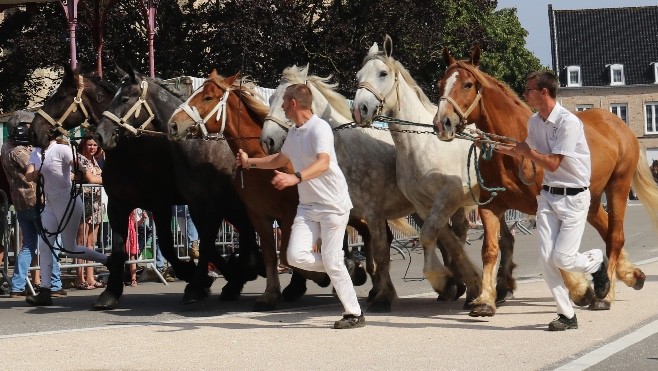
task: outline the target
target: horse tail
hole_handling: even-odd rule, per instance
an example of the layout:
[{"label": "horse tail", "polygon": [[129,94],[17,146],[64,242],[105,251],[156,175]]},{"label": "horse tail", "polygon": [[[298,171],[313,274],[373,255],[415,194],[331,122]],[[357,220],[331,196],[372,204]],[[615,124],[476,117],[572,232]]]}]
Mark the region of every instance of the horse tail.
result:
[{"label": "horse tail", "polygon": [[418,230],[408,223],[407,218],[403,217],[398,219],[388,220],[388,224],[391,229],[397,231],[401,234],[408,237],[420,235],[419,234]]},{"label": "horse tail", "polygon": [[649,169],[644,151],[640,148],[640,154],[636,169],[632,179],[632,185],[633,189],[644,206],[651,218],[654,229],[658,229],[658,186],[654,180],[653,176]]}]

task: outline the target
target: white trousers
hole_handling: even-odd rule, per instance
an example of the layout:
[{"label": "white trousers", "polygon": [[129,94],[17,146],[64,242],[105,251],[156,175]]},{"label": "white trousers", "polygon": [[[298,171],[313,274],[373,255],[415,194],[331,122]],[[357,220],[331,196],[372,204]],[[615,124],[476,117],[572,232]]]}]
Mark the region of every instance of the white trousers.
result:
[{"label": "white trousers", "polygon": [[546,281],[557,305],[557,313],[572,318],[575,313],[569,297],[568,291],[565,285],[559,269],[572,272],[591,273],[598,271],[603,259],[602,250],[594,249],[579,254],[579,248],[586,223],[587,215],[590,204],[590,191],[586,190],[574,196],[555,195],[543,190],[537,198],[538,204],[536,219],[539,238],[540,256],[540,264]]},{"label": "white trousers", "polygon": [[[357,316],[361,315],[361,309],[350,277],[344,262],[344,254],[342,247],[345,230],[349,217],[349,213],[341,214],[315,211],[300,205],[293,223],[292,230],[287,252],[288,263],[292,266],[309,271],[326,272],[330,278],[338,296],[344,307],[344,314],[351,314]],[[312,247],[319,237],[322,241],[321,253],[313,252]]]},{"label": "white trousers", "polygon": [[[83,204],[81,198],[77,197],[74,201],[74,208],[70,219],[61,233],[62,249],[77,253],[69,255],[71,257],[94,261],[106,264],[108,257],[105,255],[97,252],[86,247],[77,245],[76,240],[78,228],[80,224],[83,211]],[[46,204],[44,209],[40,216],[43,227],[50,232],[57,231],[60,223],[65,217],[64,213],[70,198],[70,189],[59,193],[46,193]],[[57,236],[48,234],[47,239],[48,243],[44,242],[42,234],[40,234],[40,241],[39,245],[41,286],[45,288],[51,288],[51,273],[53,268],[54,260],[53,254],[48,245],[55,246]],[[67,223],[65,219],[63,223]]]}]

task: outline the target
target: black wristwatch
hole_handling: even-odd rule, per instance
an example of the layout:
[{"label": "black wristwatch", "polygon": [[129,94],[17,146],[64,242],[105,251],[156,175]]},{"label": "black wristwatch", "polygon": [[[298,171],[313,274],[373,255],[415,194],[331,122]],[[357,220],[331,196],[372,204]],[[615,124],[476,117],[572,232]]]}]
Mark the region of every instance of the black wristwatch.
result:
[{"label": "black wristwatch", "polygon": [[299,180],[300,183],[303,180],[302,177],[301,173],[299,172],[295,172],[294,174]]}]

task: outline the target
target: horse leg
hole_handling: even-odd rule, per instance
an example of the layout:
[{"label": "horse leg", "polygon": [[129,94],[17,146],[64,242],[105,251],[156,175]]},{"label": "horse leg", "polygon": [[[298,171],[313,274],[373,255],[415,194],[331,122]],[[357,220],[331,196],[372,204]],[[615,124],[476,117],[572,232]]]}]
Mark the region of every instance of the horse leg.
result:
[{"label": "horse leg", "polygon": [[372,273],[373,288],[369,293],[369,298],[370,304],[367,310],[370,312],[390,312],[392,303],[397,297],[396,291],[392,282],[390,275],[390,241],[392,241],[392,235],[385,219],[381,217],[368,217],[368,224],[371,237],[372,259],[374,261]]},{"label": "horse leg", "polygon": [[[194,205],[190,204],[189,209],[193,221],[199,234],[200,243],[199,246],[199,256],[198,263],[195,268],[194,275],[185,288],[182,300],[182,304],[191,304],[204,299],[208,297],[210,293],[210,287],[214,280],[208,276],[208,262],[212,259],[216,259],[218,255],[214,242],[216,238],[221,220],[218,215],[209,210],[199,209]],[[200,214],[205,217],[199,218]]]},{"label": "horse leg", "polygon": [[215,266],[220,267],[216,264],[223,264],[220,269],[227,282],[222,289],[219,299],[224,301],[229,300],[236,300],[240,295],[245,283],[252,280],[256,279],[259,275],[266,276],[264,263],[260,248],[257,243],[255,230],[244,209],[244,206],[240,203],[241,207],[238,207],[227,215],[227,220],[235,227],[239,234],[239,252],[236,258],[235,253],[231,254],[226,263],[215,248],[215,260],[211,260]]},{"label": "horse leg", "polygon": [[498,235],[501,227],[499,215],[503,215],[504,209],[497,213],[488,208],[479,207],[479,211],[483,226],[484,232],[484,239],[481,253],[483,262],[482,287],[481,293],[475,301],[469,315],[474,317],[487,316],[494,316],[496,311],[496,289],[497,263],[499,248]]},{"label": "horse leg", "polygon": [[513,297],[513,293],[516,288],[516,281],[512,274],[517,265],[513,261],[513,255],[515,239],[504,220],[504,214],[500,219],[500,238],[499,243],[501,254],[500,264],[497,276],[497,281],[496,290],[497,294],[496,299],[496,303],[503,303],[509,298]]},{"label": "horse leg", "polygon": [[[249,212],[250,218],[260,238],[266,274],[266,287],[265,292],[258,297],[254,306],[254,311],[267,311],[274,310],[281,298],[280,284],[277,266],[277,254],[273,231],[273,220],[257,213],[250,209]],[[290,231],[290,224],[285,224],[281,226],[282,230],[282,249],[289,239]]]},{"label": "horse leg", "polygon": [[128,258],[125,247],[125,243],[128,231],[128,218],[132,209],[114,201],[111,197],[108,201],[108,217],[112,232],[112,247],[111,262],[108,267],[109,271],[109,276],[106,288],[96,300],[91,308],[94,310],[108,310],[117,308],[121,296],[124,288],[123,280],[124,266]]}]

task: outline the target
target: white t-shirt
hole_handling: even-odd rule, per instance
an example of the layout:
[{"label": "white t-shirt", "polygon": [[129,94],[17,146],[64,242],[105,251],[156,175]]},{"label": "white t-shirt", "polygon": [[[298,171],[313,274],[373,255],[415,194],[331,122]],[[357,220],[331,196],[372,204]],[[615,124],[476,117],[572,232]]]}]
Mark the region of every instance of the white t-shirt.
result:
[{"label": "white t-shirt", "polygon": [[40,171],[44,179],[44,193],[60,193],[64,191],[70,191],[72,186],[71,177],[71,162],[73,158],[72,148],[67,145],[52,141],[46,150],[43,165],[41,160],[42,150],[38,147],[34,149],[30,157],[29,163],[34,165],[36,170]]},{"label": "white t-shirt", "polygon": [[574,188],[589,187],[591,176],[591,161],[589,148],[586,140],[583,124],[579,118],[557,103],[545,122],[537,112],[531,116],[528,123],[528,137],[526,141],[530,147],[543,154],[560,154],[564,156],[558,169],[554,172],[544,171],[543,184],[548,186]]},{"label": "white t-shirt", "polygon": [[343,174],[337,163],[334,145],[334,139],[332,130],[328,123],[314,114],[305,124],[298,128],[294,125],[289,131],[281,152],[289,158],[295,171],[301,171],[317,160],[318,153],[326,153],[330,156],[329,169],[316,178],[305,180],[298,184],[299,198],[301,207],[311,207],[315,210],[344,213],[349,211],[353,206],[349,196],[347,183]]}]

